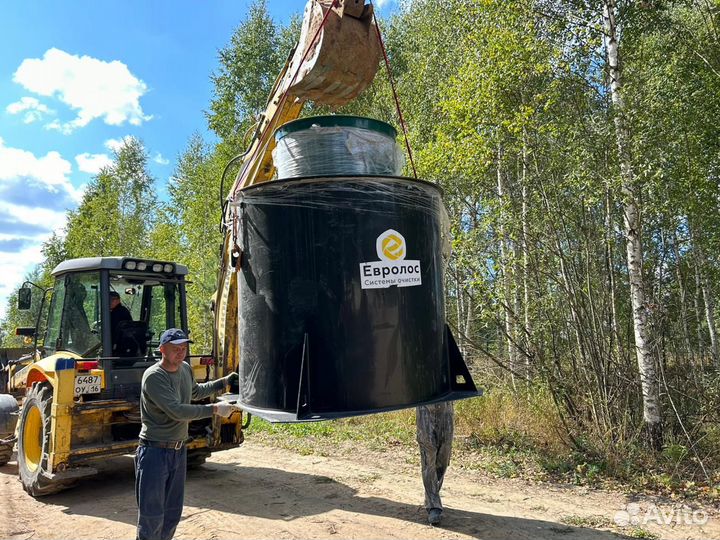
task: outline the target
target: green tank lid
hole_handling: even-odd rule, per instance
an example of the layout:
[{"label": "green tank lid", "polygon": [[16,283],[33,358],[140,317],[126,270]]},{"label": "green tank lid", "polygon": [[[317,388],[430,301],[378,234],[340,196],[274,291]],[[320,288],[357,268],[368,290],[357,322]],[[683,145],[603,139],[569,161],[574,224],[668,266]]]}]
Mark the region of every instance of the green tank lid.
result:
[{"label": "green tank lid", "polygon": [[288,134],[308,129],[313,126],[328,127],[351,127],[364,129],[379,132],[395,139],[397,136],[397,132],[395,128],[389,124],[375,119],[363,117],[346,115],[327,115],[302,118],[287,123],[281,126],[276,130],[275,135],[276,141]]}]

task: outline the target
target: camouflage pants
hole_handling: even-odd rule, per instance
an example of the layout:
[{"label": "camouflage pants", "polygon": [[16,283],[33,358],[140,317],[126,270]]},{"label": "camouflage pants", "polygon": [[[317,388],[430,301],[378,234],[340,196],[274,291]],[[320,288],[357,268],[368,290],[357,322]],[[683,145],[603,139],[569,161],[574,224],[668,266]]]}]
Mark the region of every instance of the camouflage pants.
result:
[{"label": "camouflage pants", "polygon": [[440,402],[442,403],[416,407],[417,440],[420,450],[422,475],[425,491],[425,506],[428,511],[434,508],[442,509],[442,504],[439,493],[443,483],[445,473],[449,465],[451,453],[454,423],[453,406],[452,402]]}]

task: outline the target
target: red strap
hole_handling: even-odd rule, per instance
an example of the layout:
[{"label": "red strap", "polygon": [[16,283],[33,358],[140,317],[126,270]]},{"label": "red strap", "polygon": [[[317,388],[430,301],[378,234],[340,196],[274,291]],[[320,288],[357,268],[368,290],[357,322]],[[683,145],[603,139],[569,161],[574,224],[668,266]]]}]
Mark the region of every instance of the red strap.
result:
[{"label": "red strap", "polygon": [[403,131],[406,148],[415,179],[418,178],[411,148],[409,142],[406,125],[404,119],[401,109],[399,100],[389,60],[385,46],[375,14],[373,9],[373,18],[375,25],[379,42],[384,56],[387,71],[392,90],[398,116]]}]

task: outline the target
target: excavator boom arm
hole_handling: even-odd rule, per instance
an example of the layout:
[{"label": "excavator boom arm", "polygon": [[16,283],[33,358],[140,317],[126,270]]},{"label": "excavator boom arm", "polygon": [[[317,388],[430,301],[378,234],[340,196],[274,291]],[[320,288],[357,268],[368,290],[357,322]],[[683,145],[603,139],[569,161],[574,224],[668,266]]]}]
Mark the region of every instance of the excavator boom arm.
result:
[{"label": "excavator boom arm", "polygon": [[[378,29],[374,21],[372,4],[365,5],[363,0],[309,0],[305,8],[300,39],[274,84],[264,112],[259,120],[252,141],[229,193],[230,202],[235,200],[241,189],[273,179],[275,171],[272,155],[275,144],[274,134],[278,127],[299,117],[305,102],[309,101],[337,108],[355,99],[374,79],[382,55]],[[241,255],[238,245],[239,228],[237,210],[232,204],[227,204],[224,219],[225,234],[215,306],[215,352],[226,372],[237,367],[239,349],[237,297],[234,269],[238,267]]]}]

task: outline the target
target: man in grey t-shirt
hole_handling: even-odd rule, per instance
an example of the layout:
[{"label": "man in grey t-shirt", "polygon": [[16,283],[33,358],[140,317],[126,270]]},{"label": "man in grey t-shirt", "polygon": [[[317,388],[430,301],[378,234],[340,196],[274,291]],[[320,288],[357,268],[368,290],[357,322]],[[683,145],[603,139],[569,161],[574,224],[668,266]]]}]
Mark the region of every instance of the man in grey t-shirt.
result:
[{"label": "man in grey t-shirt", "polygon": [[199,384],[194,379],[191,367],[185,361],[189,340],[183,330],[172,328],[165,331],[160,338],[161,361],[146,370],[142,379],[140,410],[142,424],[138,449],[135,458],[136,484],[136,496],[138,507],[138,520],[137,539],[142,540],[171,540],[180,520],[183,506],[187,454],[185,443],[188,437],[188,425],[191,420],[211,417],[214,413],[227,418],[238,408],[233,405],[222,402],[211,404],[190,404],[191,399],[201,399],[222,391],[238,377],[237,372],[215,381]]}]

